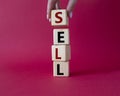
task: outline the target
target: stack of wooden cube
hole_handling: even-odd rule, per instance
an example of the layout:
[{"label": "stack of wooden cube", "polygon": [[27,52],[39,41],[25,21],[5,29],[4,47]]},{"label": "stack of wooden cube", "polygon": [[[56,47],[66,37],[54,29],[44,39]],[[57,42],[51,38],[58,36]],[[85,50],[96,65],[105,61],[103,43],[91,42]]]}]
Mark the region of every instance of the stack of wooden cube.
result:
[{"label": "stack of wooden cube", "polygon": [[[52,10],[51,15],[51,25],[55,27],[59,26],[59,28],[57,28],[53,29],[53,38],[52,53],[53,69],[53,76],[60,77],[68,77],[69,75],[69,61],[71,57],[70,50],[70,42],[69,29],[67,28],[68,26],[68,18],[67,11],[65,9],[62,9],[58,10]],[[64,29],[63,27],[64,25]]]}]

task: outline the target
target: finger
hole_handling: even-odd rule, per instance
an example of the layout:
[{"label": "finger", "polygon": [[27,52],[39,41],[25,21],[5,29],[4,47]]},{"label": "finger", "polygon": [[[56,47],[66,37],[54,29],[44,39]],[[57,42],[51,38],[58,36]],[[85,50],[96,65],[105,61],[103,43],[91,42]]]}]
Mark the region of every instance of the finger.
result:
[{"label": "finger", "polygon": [[55,8],[58,9],[60,9],[60,2],[61,1],[57,0]]},{"label": "finger", "polygon": [[55,8],[55,2],[56,4],[57,0],[48,0],[47,9],[47,18],[48,20],[51,16],[51,10]]},{"label": "finger", "polygon": [[69,0],[67,7],[68,15],[70,17],[72,17],[72,12],[77,1],[78,0]]}]

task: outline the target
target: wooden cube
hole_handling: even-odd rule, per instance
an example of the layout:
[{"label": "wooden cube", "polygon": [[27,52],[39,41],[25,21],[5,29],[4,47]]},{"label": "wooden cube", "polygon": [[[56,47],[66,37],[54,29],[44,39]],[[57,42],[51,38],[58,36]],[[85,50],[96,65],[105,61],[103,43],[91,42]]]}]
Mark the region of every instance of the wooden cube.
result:
[{"label": "wooden cube", "polygon": [[66,61],[70,60],[71,56],[70,55],[70,45],[52,45],[52,60],[55,61]]},{"label": "wooden cube", "polygon": [[69,62],[53,62],[53,76],[60,77],[66,77],[67,76],[68,78],[69,74]]},{"label": "wooden cube", "polygon": [[60,9],[56,10],[52,10],[51,13],[51,25],[54,26],[67,26],[68,24],[68,18],[67,11],[64,9]]},{"label": "wooden cube", "polygon": [[54,29],[53,32],[53,44],[70,44],[70,40],[69,37],[70,39],[69,33],[69,29]]}]

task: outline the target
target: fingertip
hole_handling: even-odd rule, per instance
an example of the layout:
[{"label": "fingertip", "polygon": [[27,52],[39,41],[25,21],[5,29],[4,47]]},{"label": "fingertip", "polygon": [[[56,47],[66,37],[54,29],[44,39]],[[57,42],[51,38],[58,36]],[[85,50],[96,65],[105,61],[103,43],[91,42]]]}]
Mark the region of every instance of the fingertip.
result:
[{"label": "fingertip", "polygon": [[51,21],[50,17],[49,19],[48,19],[50,23]]},{"label": "fingertip", "polygon": [[49,18],[48,13],[46,17],[48,21]]},{"label": "fingertip", "polygon": [[72,18],[73,16],[73,12],[68,10],[67,9],[67,14],[69,18]]},{"label": "fingertip", "polygon": [[51,17],[51,10],[48,12],[47,11],[46,17],[48,21]]},{"label": "fingertip", "polygon": [[73,14],[72,12],[69,12],[69,17],[72,18]]}]

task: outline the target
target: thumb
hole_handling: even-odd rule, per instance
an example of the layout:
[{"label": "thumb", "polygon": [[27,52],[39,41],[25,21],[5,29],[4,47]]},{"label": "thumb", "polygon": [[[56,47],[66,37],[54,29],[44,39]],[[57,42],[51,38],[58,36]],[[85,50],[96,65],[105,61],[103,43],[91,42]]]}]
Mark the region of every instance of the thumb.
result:
[{"label": "thumb", "polygon": [[68,16],[71,18],[72,18],[72,12],[74,8],[77,1],[78,0],[69,0],[67,7]]}]

